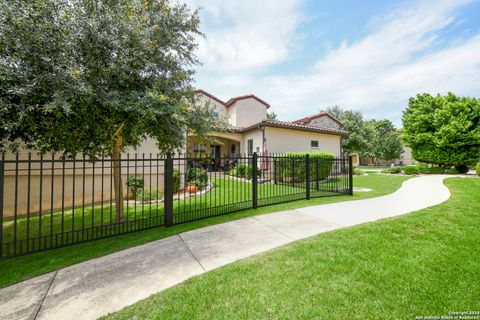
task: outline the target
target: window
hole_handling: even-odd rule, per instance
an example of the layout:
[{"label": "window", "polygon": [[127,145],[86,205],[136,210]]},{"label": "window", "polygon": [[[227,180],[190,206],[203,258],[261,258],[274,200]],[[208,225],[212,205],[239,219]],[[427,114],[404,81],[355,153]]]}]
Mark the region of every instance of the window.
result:
[{"label": "window", "polygon": [[253,155],[253,139],[249,139],[247,142],[247,149],[248,155]]},{"label": "window", "polygon": [[318,148],[319,146],[319,141],[317,140],[311,140],[311,147],[314,148]]},{"label": "window", "polygon": [[193,148],[194,152],[204,152],[206,151],[206,147],[205,144],[201,143],[202,144],[196,143],[194,143]]}]

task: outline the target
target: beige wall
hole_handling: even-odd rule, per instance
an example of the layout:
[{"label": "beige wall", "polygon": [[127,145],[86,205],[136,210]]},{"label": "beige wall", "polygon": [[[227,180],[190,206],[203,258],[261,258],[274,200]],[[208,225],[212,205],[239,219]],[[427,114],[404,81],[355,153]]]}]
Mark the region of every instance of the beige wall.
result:
[{"label": "beige wall", "polygon": [[[55,162],[52,169],[51,155],[46,155],[42,167],[42,177],[40,177],[40,162],[34,162],[30,163],[30,188],[28,180],[28,165],[25,161],[18,164],[18,177],[15,179],[15,163],[6,163],[4,178],[4,216],[13,216],[15,209],[15,191],[17,190],[17,200],[16,205],[18,214],[26,214],[29,206],[31,214],[40,210],[48,212],[53,207],[55,211],[62,207],[62,195],[64,195],[63,204],[68,209],[73,205],[80,206],[84,200],[86,205],[93,202],[97,203],[102,201],[109,202],[111,190],[111,164],[108,160],[103,162],[103,178],[102,174],[102,161],[94,163],[85,160],[85,175],[82,161],[77,161],[73,170],[73,163],[67,160],[63,169],[63,162]],[[144,176],[145,185],[147,188],[163,190],[164,165],[163,161],[150,160],[150,153],[153,159],[157,159],[158,150],[153,139],[148,139],[137,148],[128,150],[131,159],[135,159],[133,153],[137,153],[137,158],[142,159],[143,155],[145,160],[137,162],[137,176]],[[127,192],[126,183],[127,177],[135,175],[134,162],[122,161],[122,176],[125,195]],[[19,161],[28,159],[28,150],[22,150],[19,154]],[[7,152],[5,160],[15,160],[15,155]],[[36,160],[40,158],[36,152],[32,152],[31,160]],[[174,166],[183,170],[183,165],[176,163]],[[54,159],[59,160],[61,156],[55,155]],[[30,192],[30,203],[28,206],[28,196]],[[78,160],[82,160],[82,156],[77,156]],[[65,179],[61,178],[65,170]],[[51,197],[53,184],[53,198]],[[122,158],[126,158],[126,152]],[[40,179],[42,183],[40,189]]]},{"label": "beige wall", "polygon": [[237,101],[233,104],[228,107],[228,112],[231,125],[241,127],[247,127],[254,124],[266,119],[266,107],[262,104],[256,100],[252,98],[248,98],[246,99],[242,99]]},{"label": "beige wall", "polygon": [[[266,135],[268,152],[276,153],[293,152],[333,152],[337,157],[341,155],[340,136],[313,132],[308,132],[279,128],[266,127]],[[311,140],[319,140],[319,148],[311,148]]]},{"label": "beige wall", "polygon": [[241,153],[243,154],[247,154],[248,152],[247,148],[248,144],[248,140],[251,139],[253,140],[253,152],[261,152],[262,150],[262,131],[259,129],[255,129],[250,131],[243,134],[243,141],[241,147]]}]

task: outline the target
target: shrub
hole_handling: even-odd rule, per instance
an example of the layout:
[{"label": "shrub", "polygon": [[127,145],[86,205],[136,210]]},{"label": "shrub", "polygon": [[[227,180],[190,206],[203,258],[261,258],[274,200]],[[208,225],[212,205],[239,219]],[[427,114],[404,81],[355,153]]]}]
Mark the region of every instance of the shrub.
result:
[{"label": "shrub", "polygon": [[408,175],[418,174],[419,172],[419,168],[415,165],[411,165],[409,166],[404,166],[403,168],[403,172]]},{"label": "shrub", "polygon": [[429,174],[430,172],[430,168],[425,164],[420,163],[418,164],[417,165],[418,169],[420,174]]},{"label": "shrub", "polygon": [[[233,176],[246,178],[248,179],[252,179],[253,175],[253,168],[252,166],[242,165],[238,165],[237,167],[230,169],[229,174]],[[261,170],[259,169],[257,169],[257,176],[260,176],[261,174]]]},{"label": "shrub", "polygon": [[480,161],[478,164],[477,162],[476,169],[476,173],[479,177],[480,175]]},{"label": "shrub", "polygon": [[173,171],[173,193],[175,193],[179,192],[181,179],[180,180],[181,175],[179,170],[175,169]]},{"label": "shrub", "polygon": [[459,172],[454,166],[453,168],[449,168],[444,172],[447,174],[458,174]]},{"label": "shrub", "polygon": [[396,166],[389,168],[385,169],[382,171],[383,173],[398,174],[402,172],[402,168],[398,166]]},{"label": "shrub", "polygon": [[[303,152],[290,152],[274,159],[274,167],[275,177],[277,181],[283,181],[287,179],[291,181],[298,182],[306,181],[306,157],[307,153]],[[325,152],[315,152],[311,153],[308,153],[310,158],[310,178],[312,181],[317,180],[323,180],[329,176],[332,170],[335,156],[333,153]]]},{"label": "shrub", "polygon": [[363,170],[360,169],[356,167],[354,168],[353,169],[353,175],[362,175],[364,174]]},{"label": "shrub", "polygon": [[149,201],[158,200],[162,198],[163,196],[163,192],[159,191],[160,190],[145,188],[146,189],[141,188],[143,189],[137,189],[136,196],[135,194],[135,199],[141,201]]},{"label": "shrub", "polygon": [[466,165],[457,165],[459,166],[455,166],[455,170],[456,169],[458,173],[462,174],[466,174],[469,170],[469,167]]},{"label": "shrub", "polygon": [[205,188],[208,184],[208,173],[205,169],[197,167],[190,167],[188,171],[188,175],[187,179],[189,183],[194,183],[201,189]]},{"label": "shrub", "polygon": [[137,176],[129,176],[127,179],[127,186],[129,190],[129,196],[130,198],[135,199],[137,195],[138,190],[142,190],[144,187],[144,181],[143,177]]},{"label": "shrub", "polygon": [[429,168],[429,173],[432,174],[444,174],[445,172],[445,168],[437,166],[435,167],[433,167]]}]

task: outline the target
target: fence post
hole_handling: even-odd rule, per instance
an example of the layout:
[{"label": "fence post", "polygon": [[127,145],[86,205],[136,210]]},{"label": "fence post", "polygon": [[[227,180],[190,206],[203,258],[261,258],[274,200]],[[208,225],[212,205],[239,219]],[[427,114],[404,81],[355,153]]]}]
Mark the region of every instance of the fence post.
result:
[{"label": "fence post", "polygon": [[352,195],[353,195],[353,167],[352,156],[350,155],[348,159],[349,167],[348,165],[349,169],[348,173],[349,175],[349,194]]},{"label": "fence post", "polygon": [[256,151],[254,154],[253,152],[252,163],[252,205],[255,210],[258,206],[258,181],[257,170],[258,157]]},{"label": "fence post", "polygon": [[168,152],[165,160],[164,173],[164,222],[167,227],[173,225],[173,160],[171,154]]},{"label": "fence post", "polygon": [[309,200],[310,200],[310,157],[308,153],[307,152],[305,160],[306,166],[306,199]]},{"label": "fence post", "polygon": [[2,156],[0,160],[0,259],[3,255],[3,209],[4,205],[3,200],[4,202],[4,164],[5,156],[2,152]]}]

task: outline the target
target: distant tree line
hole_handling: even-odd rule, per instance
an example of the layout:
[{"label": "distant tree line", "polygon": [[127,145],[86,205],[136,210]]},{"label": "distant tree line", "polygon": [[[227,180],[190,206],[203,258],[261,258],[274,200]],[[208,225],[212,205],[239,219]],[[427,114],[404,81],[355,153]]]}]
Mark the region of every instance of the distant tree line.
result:
[{"label": "distant tree line", "polygon": [[362,157],[370,157],[376,159],[381,159],[385,161],[391,161],[400,158],[403,152],[400,134],[390,120],[365,120],[362,113],[358,111],[342,109],[340,106],[334,106],[324,110],[342,122],[344,130],[349,133],[342,139],[342,146],[343,152],[347,155],[357,154]]}]

